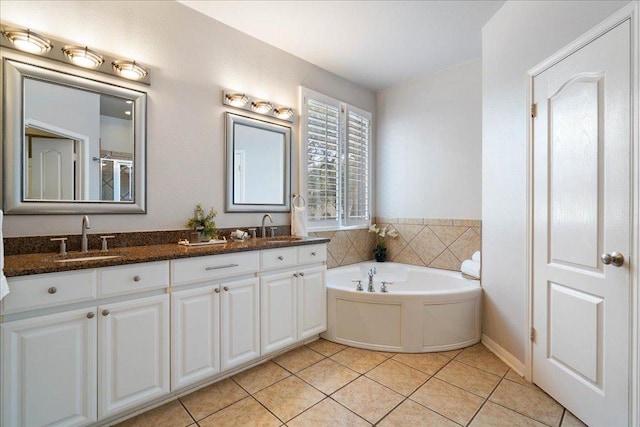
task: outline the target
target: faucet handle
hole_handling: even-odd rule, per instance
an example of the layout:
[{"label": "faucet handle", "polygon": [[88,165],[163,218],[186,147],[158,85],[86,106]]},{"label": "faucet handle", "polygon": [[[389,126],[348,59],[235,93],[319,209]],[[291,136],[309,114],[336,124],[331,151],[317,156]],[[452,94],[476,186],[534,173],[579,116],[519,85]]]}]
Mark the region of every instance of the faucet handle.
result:
[{"label": "faucet handle", "polygon": [[363,291],[362,282],[362,280],[358,279],[354,279],[353,278],[352,283],[357,283],[356,290],[357,291]]},{"label": "faucet handle", "polygon": [[66,246],[66,242],[67,238],[65,237],[61,237],[59,238],[51,238],[50,241],[58,241],[60,242],[59,249],[59,255],[66,255],[67,253]]},{"label": "faucet handle", "polygon": [[100,236],[100,237],[102,240],[102,247],[101,251],[103,252],[107,252],[108,251],[108,247],[107,240],[108,239],[114,238],[116,236],[110,235],[106,236]]},{"label": "faucet handle", "polygon": [[380,292],[387,293],[388,291],[387,289],[387,285],[391,285],[394,283],[392,282],[386,281],[382,281],[381,283],[382,285],[380,291]]}]

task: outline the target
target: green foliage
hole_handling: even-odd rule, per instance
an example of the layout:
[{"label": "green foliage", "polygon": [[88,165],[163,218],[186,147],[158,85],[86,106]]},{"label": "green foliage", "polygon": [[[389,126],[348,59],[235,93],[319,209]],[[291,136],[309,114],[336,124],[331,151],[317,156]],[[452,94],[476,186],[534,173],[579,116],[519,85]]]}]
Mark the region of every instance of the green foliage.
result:
[{"label": "green foliage", "polygon": [[205,213],[201,205],[202,204],[197,204],[195,211],[196,215],[188,220],[186,224],[189,228],[199,231],[205,236],[208,236],[212,238],[217,238],[219,231],[216,227],[215,221],[213,219],[217,216],[217,211],[212,207],[206,216]]}]

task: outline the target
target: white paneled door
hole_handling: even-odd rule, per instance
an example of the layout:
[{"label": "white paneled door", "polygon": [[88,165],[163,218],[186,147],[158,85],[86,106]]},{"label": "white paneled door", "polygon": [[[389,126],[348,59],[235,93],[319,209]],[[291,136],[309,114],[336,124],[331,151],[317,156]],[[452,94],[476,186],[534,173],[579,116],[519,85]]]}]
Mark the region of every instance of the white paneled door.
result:
[{"label": "white paneled door", "polygon": [[533,381],[590,426],[626,426],[629,422],[629,352],[631,287],[629,261],[631,238],[630,232],[631,90],[631,28],[630,21],[626,20],[534,77],[533,90],[537,112],[533,121],[533,367]]}]

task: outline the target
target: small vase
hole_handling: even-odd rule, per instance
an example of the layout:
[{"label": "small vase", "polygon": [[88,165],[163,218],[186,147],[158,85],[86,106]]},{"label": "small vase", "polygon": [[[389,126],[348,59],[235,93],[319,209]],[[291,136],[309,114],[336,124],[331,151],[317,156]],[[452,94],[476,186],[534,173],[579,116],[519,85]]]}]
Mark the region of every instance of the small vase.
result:
[{"label": "small vase", "polygon": [[384,254],[375,254],[375,258],[377,262],[385,262],[386,260],[386,253]]}]

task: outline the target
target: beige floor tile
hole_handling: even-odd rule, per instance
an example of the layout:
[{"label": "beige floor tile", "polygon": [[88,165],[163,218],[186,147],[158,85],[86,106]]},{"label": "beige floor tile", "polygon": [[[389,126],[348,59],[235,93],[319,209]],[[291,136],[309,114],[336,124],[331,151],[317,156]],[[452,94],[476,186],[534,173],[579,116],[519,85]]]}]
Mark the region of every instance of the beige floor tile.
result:
[{"label": "beige floor tile", "polygon": [[116,426],[121,427],[154,427],[158,425],[163,425],[179,427],[185,427],[195,422],[177,399],[171,402],[151,410],[121,423]]},{"label": "beige floor tile", "polygon": [[272,426],[277,427],[283,423],[261,405],[253,397],[248,397],[202,420],[198,423],[200,427],[219,427],[223,426],[228,427],[267,427]]},{"label": "beige floor tile", "polygon": [[488,401],[482,408],[470,424],[470,427],[544,427],[544,424],[513,411]]},{"label": "beige floor tile", "polygon": [[375,424],[403,400],[403,396],[363,376],[357,379],[332,395],[335,400],[371,423]]},{"label": "beige floor tile", "polygon": [[442,355],[451,359],[455,358],[457,355],[461,353],[462,349],[456,349],[458,350],[453,350],[441,352],[439,352],[436,354]]},{"label": "beige floor tile", "polygon": [[393,353],[379,352],[349,347],[342,351],[331,356],[331,359],[348,367],[360,373],[365,373],[394,355]]},{"label": "beige floor tile", "polygon": [[180,398],[186,408],[196,421],[204,418],[223,408],[248,396],[246,392],[231,379],[225,379]]},{"label": "beige floor tile", "polygon": [[465,349],[456,357],[456,361],[467,364],[499,376],[504,376],[510,368],[482,344],[478,344]]},{"label": "beige floor tile", "polygon": [[451,359],[439,353],[398,353],[392,359],[397,361],[426,373],[430,375],[434,374],[448,363],[449,363]]},{"label": "beige floor tile", "polygon": [[325,398],[324,394],[318,391],[295,376],[291,376],[256,393],[254,397],[281,420],[286,422],[293,418]]},{"label": "beige floor tile", "polygon": [[273,361],[284,368],[293,373],[297,372],[316,363],[324,358],[324,356],[304,346],[302,346],[276,357]]},{"label": "beige floor tile", "polygon": [[232,377],[236,382],[248,392],[252,394],[289,376],[290,373],[278,365],[271,361],[267,361],[246,371],[240,373]]},{"label": "beige floor tile", "polygon": [[505,374],[505,378],[509,380],[517,383],[524,386],[530,387],[535,389],[539,389],[537,386],[532,383],[531,383],[526,380],[521,376],[511,369],[510,369],[506,375]]},{"label": "beige floor tile", "polygon": [[490,398],[491,401],[546,424],[556,426],[560,423],[563,412],[563,407],[545,393],[536,389],[518,384],[508,380],[503,380]]},{"label": "beige floor tile", "polygon": [[482,398],[438,379],[433,377],[409,398],[458,423],[465,425],[469,422],[484,402]]},{"label": "beige floor tile", "polygon": [[585,424],[569,411],[565,409],[564,414],[562,421],[560,425],[562,427],[587,427],[586,424]]},{"label": "beige floor tile", "polygon": [[287,423],[287,427],[315,427],[336,426],[355,427],[362,426],[364,427],[372,425],[330,398],[326,399],[301,414]]},{"label": "beige floor tile", "polygon": [[330,359],[325,359],[295,374],[300,378],[312,385],[327,395],[334,392],[355,379],[360,375],[356,372]]},{"label": "beige floor tile", "polygon": [[410,400],[406,400],[388,415],[377,425],[381,427],[403,427],[407,426],[442,427],[458,427],[459,425],[448,419],[428,409],[421,405]]},{"label": "beige floor tile", "polygon": [[428,379],[429,375],[398,362],[392,359],[389,359],[367,373],[366,376],[375,381],[382,384],[403,395],[408,396],[412,393]]},{"label": "beige floor tile", "polygon": [[346,348],[346,346],[341,344],[335,343],[321,338],[311,343],[307,344],[307,347],[328,357]]},{"label": "beige floor tile", "polygon": [[437,373],[436,377],[442,380],[471,392],[485,398],[489,396],[501,379],[500,377],[462,363],[458,362],[454,360]]}]

